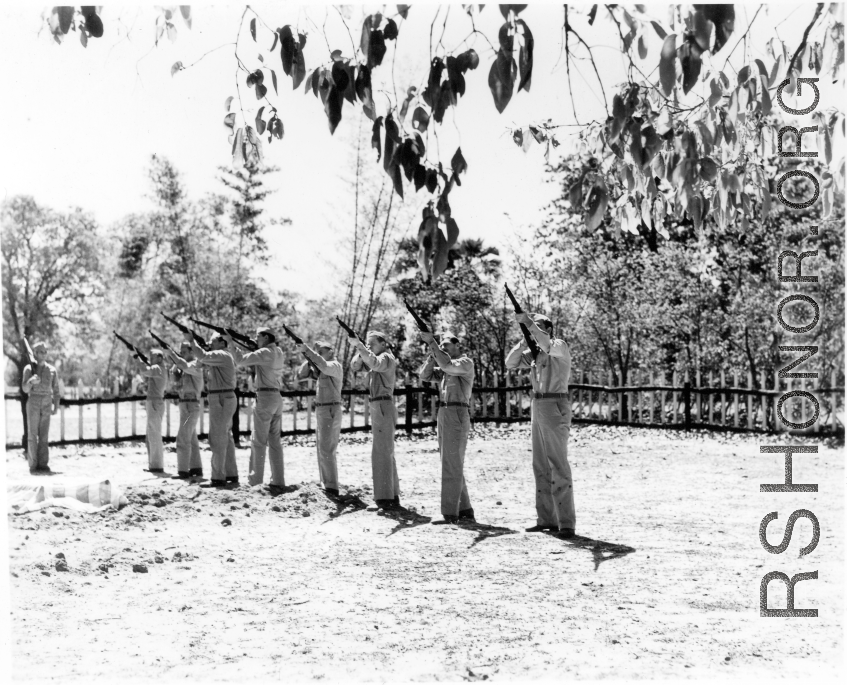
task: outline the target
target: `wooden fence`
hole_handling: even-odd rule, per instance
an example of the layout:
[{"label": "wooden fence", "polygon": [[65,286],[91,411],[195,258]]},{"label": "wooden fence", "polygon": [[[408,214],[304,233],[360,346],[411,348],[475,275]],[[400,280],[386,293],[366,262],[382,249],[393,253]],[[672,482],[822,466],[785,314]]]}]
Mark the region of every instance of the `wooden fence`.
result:
[{"label": "wooden fence", "polygon": [[[807,390],[819,399],[821,414],[813,427],[790,433],[843,433],[844,387],[838,386],[835,372],[824,388],[812,379],[781,380],[774,374],[769,385],[763,373],[756,384],[751,375],[727,374],[687,377],[635,373],[627,386],[617,385],[611,374],[574,372],[570,390],[573,423],[597,423],[664,428],[706,428],[731,431],[784,432],[776,413],[778,399],[789,390]],[[144,396],[97,399],[62,399],[58,416],[51,422],[49,442],[55,445],[120,442],[144,439],[146,419]],[[517,375],[486,378],[473,390],[471,413],[473,421],[502,423],[530,420],[531,388],[528,384],[516,385]],[[407,377],[405,386],[395,389],[394,399],[398,414],[398,429],[408,431],[435,426],[437,396],[432,388],[413,385]],[[281,391],[283,402],[282,436],[314,433],[314,389],[308,388],[298,391]],[[365,389],[342,390],[343,432],[370,430],[368,393]],[[22,396],[6,394],[5,399],[6,449],[20,447],[23,434]],[[251,427],[250,400],[256,393],[238,391],[239,437],[249,435]],[[792,400],[784,404],[782,414],[798,424],[812,418],[812,407],[808,401]],[[166,440],[174,440],[178,425],[178,405],[166,400],[163,434]],[[200,437],[207,437],[208,409],[205,399],[199,426]],[[175,399],[176,395],[166,395],[167,400]]]}]

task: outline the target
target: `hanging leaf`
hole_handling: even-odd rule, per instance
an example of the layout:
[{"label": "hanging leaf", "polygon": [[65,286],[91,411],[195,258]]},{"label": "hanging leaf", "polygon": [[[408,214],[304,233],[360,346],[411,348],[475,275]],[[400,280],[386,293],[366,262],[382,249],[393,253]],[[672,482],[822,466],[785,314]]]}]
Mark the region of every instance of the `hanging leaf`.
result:
[{"label": "hanging leaf", "polygon": [[441,123],[447,108],[452,104],[453,95],[450,87],[449,82],[445,80],[442,84],[439,90],[439,99],[433,110],[432,116],[437,123]]},{"label": "hanging leaf", "polygon": [[459,233],[459,228],[455,220],[452,217],[447,220],[446,224],[447,234],[447,244],[448,248],[453,247],[456,243],[458,239]]},{"label": "hanging leaf", "polygon": [[693,30],[694,38],[701,52],[709,50],[710,45],[711,25],[705,15],[701,10],[696,10],[693,16]]},{"label": "hanging leaf", "polygon": [[187,26],[191,28],[192,23],[191,14],[191,10],[190,6],[179,6],[180,12]]},{"label": "hanging leaf", "polygon": [[417,88],[413,86],[408,89],[405,99],[402,104],[399,114],[399,119],[401,123],[405,121],[405,118],[408,111],[410,104],[416,95]]},{"label": "hanging leaf", "polygon": [[286,25],[280,30],[281,52],[281,60],[284,73],[289,76],[292,74],[292,65],[294,61],[297,46],[290,26]]},{"label": "hanging leaf", "polygon": [[224,126],[232,130],[234,128],[236,117],[235,113],[230,113],[225,116],[224,121]]},{"label": "hanging leaf", "polygon": [[457,185],[461,186],[461,183],[459,179],[459,175],[467,170],[467,164],[461,152],[461,148],[458,147],[451,160],[451,166]]},{"label": "hanging leaf", "polygon": [[645,59],[647,55],[647,49],[646,44],[642,35],[641,34],[638,38],[637,48],[638,46],[638,54],[640,59]]},{"label": "hanging leaf", "polygon": [[661,87],[665,95],[669,97],[673,90],[676,79],[676,69],[675,65],[676,55],[676,34],[669,34],[665,40],[662,48],[659,67]]},{"label": "hanging leaf", "polygon": [[58,8],[59,28],[62,34],[67,34],[70,28],[73,18],[75,10],[75,7],[60,6]]},{"label": "hanging leaf", "polygon": [[704,157],[699,160],[699,176],[705,181],[711,183],[717,178],[718,168],[717,164],[711,158]]},{"label": "hanging leaf", "polygon": [[385,39],[390,40],[395,40],[398,36],[398,28],[394,20],[389,18],[387,21],[386,25],[382,32]]},{"label": "hanging leaf", "polygon": [[428,113],[422,107],[418,106],[415,110],[412,117],[412,124],[415,129],[421,132],[425,132],[427,130],[430,117]]},{"label": "hanging leaf", "polygon": [[441,58],[436,56],[431,60],[427,86],[424,90],[421,97],[428,106],[434,110],[440,101],[441,97],[441,78],[445,65]]},{"label": "hanging leaf", "polygon": [[596,4],[591,7],[588,17],[588,22],[589,26],[592,26],[595,20],[598,7]]},{"label": "hanging leaf", "polygon": [[229,112],[231,107],[231,104],[233,100],[233,96],[229,96],[225,101],[225,111]]},{"label": "hanging leaf", "polygon": [[586,202],[586,208],[585,219],[587,229],[591,231],[597,229],[603,220],[606,209],[608,205],[608,194],[605,186],[601,183],[597,183],[592,187]]},{"label": "hanging leaf", "polygon": [[371,144],[372,148],[376,149],[378,154],[377,162],[379,162],[381,158],[381,142],[380,131],[383,121],[383,117],[379,116],[374,122],[372,129],[372,133]]},{"label": "hanging leaf", "polygon": [[712,5],[695,5],[696,9],[702,12],[705,18],[713,23],[715,27],[715,41],[713,50],[713,54],[720,52],[721,48],[727,43],[734,30],[735,11],[733,5],[729,4],[714,4]]},{"label": "hanging leaf", "polygon": [[397,10],[400,15],[404,20],[407,19],[408,11],[410,7],[409,5],[397,5]]},{"label": "hanging leaf", "polygon": [[233,160],[233,167],[239,169],[244,166],[245,160],[243,147],[243,129],[239,128],[236,132],[234,138],[232,150]]},{"label": "hanging leaf", "polygon": [[358,65],[358,72],[355,81],[355,91],[356,95],[361,102],[365,113],[371,120],[375,120],[375,107],[372,94],[371,71],[369,67],[365,64]]},{"label": "hanging leaf", "polygon": [[449,249],[448,242],[440,228],[436,228],[433,234],[432,277],[436,278],[443,274],[446,269],[449,262]]},{"label": "hanging leaf", "polygon": [[250,22],[250,32],[253,40],[256,41],[256,18],[253,18]]},{"label": "hanging leaf", "polygon": [[514,59],[505,55],[501,49],[492,65],[489,73],[488,84],[494,99],[495,106],[500,114],[502,113],[508,104],[512,96],[515,80],[517,76],[517,66]]},{"label": "hanging leaf", "polygon": [[168,22],[166,25],[167,27],[167,33],[168,39],[172,42],[176,41],[177,35],[177,29],[173,23]]},{"label": "hanging leaf", "polygon": [[571,185],[568,191],[568,198],[572,208],[577,209],[581,208],[583,200],[583,192],[582,187],[583,183],[582,178]]},{"label": "hanging leaf", "polygon": [[183,62],[179,61],[173,64],[171,68],[171,74],[172,78],[178,71],[184,69]]},{"label": "hanging leaf", "polygon": [[399,140],[399,131],[396,123],[393,118],[390,112],[386,117],[384,122],[385,132],[385,140],[383,162],[383,169],[390,175],[390,169],[392,162],[395,146]]},{"label": "hanging leaf", "polygon": [[516,15],[525,9],[528,5],[499,5],[500,12],[504,18],[508,18],[508,14],[510,9]]},{"label": "hanging leaf", "polygon": [[284,134],[283,122],[278,116],[274,115],[269,125],[269,133],[274,137],[280,140],[283,138]]},{"label": "hanging leaf", "polygon": [[437,172],[433,169],[427,169],[425,185],[429,193],[434,193],[438,186],[438,176]]},{"label": "hanging leaf", "polygon": [[402,199],[403,197],[403,187],[401,166],[396,163],[391,165],[390,172],[389,172],[392,180],[394,189],[397,195]]},{"label": "hanging leaf", "polygon": [[87,47],[87,33],[84,28],[80,27],[79,35],[80,41],[83,46],[83,47]]},{"label": "hanging leaf", "polygon": [[660,39],[665,40],[668,34],[659,23],[655,21],[651,21],[651,24],[656,32]]},{"label": "hanging leaf", "polygon": [[523,44],[520,49],[518,62],[520,77],[520,82],[517,91],[524,90],[529,93],[531,83],[533,62],[534,39],[529,28],[521,18],[515,23],[523,28]]},{"label": "hanging leaf", "polygon": [[265,122],[262,118],[262,114],[264,109],[264,106],[258,109],[255,120],[256,129],[260,135],[264,133],[266,126]]},{"label": "hanging leaf", "polygon": [[424,186],[426,182],[427,170],[423,165],[419,163],[415,168],[414,173],[414,183],[416,191],[419,191]]},{"label": "hanging leaf", "polygon": [[[306,75],[306,66],[302,48],[298,43],[295,49],[295,53],[292,62],[292,75],[293,89],[296,90],[304,80]],[[275,88],[276,86],[276,78],[272,71]]]},{"label": "hanging leaf", "polygon": [[330,86],[327,91],[327,95],[324,107],[328,120],[330,133],[333,134],[341,120],[342,116],[343,96],[336,86]]},{"label": "hanging leaf", "polygon": [[372,30],[370,34],[367,57],[367,65],[372,68],[381,65],[383,59],[387,49],[385,43],[382,31]]},{"label": "hanging leaf", "polygon": [[698,81],[701,69],[701,51],[696,41],[689,37],[680,50],[680,61],[683,74],[683,91],[686,95]]},{"label": "hanging leaf", "polygon": [[101,18],[97,15],[97,8],[93,6],[81,6],[81,13],[85,20],[85,28],[90,36],[96,38],[102,37],[104,28]]}]

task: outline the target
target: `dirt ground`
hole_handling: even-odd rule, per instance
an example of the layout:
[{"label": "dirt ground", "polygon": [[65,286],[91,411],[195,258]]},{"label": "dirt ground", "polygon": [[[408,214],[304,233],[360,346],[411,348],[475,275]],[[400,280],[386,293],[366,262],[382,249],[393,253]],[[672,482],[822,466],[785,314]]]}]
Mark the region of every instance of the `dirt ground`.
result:
[{"label": "dirt ground", "polygon": [[[285,443],[287,493],[273,498],[262,486],[216,491],[145,473],[146,459],[142,445],[55,449],[51,456],[52,476],[30,476],[20,450],[6,454],[9,483],[48,478],[67,483],[107,477],[124,488],[131,504],[120,511],[91,515],[56,509],[9,517],[13,676],[20,680],[56,678],[68,681],[119,676],[122,682],[180,679],[203,681],[301,680],[418,681],[572,677],[695,678],[835,676],[842,667],[844,450],[819,443],[819,453],[794,456],[794,482],[819,483],[818,494],[760,494],[759,483],[781,482],[782,455],[761,455],[758,446],[787,439],[575,425],[570,442],[577,508],[577,538],[571,541],[522,531],[535,522],[529,428],[476,426],[469,445],[465,470],[478,526],[431,526],[430,517],[438,517],[440,469],[434,432],[397,439],[397,458],[404,513],[387,515],[374,507],[370,494],[370,445],[365,435],[344,435],[338,458],[344,501],[331,501],[319,488],[313,440]],[[797,584],[796,608],[818,608],[818,619],[760,618],[759,582],[772,569],[792,574],[817,569],[820,579]],[[797,555],[811,537],[811,524],[801,518],[787,553],[771,556],[758,542],[759,521],[772,510],[780,515],[770,526],[769,542],[778,544],[790,513],[797,508],[812,509],[822,525],[819,546],[802,560]],[[785,607],[784,586],[771,584],[771,607]],[[248,450],[238,450],[239,471],[245,478]],[[166,469],[175,473],[175,452],[166,451]],[[208,476],[210,454],[203,444],[204,468]],[[68,570],[57,570],[58,554],[63,554]]]}]

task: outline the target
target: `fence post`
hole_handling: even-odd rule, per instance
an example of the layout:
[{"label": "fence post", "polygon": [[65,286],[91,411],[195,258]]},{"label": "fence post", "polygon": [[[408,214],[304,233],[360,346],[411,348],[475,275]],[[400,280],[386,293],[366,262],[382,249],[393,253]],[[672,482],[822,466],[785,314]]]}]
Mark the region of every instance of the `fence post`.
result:
[{"label": "fence post", "polygon": [[102,405],[100,401],[97,401],[96,406],[96,436],[98,440],[101,439],[101,407]]},{"label": "fence post", "polygon": [[833,369],[831,373],[830,383],[831,393],[831,404],[830,415],[832,430],[834,434],[837,429],[837,424],[836,414],[837,406],[837,394],[834,389],[837,383],[837,372]]},{"label": "fence post", "polygon": [[405,428],[407,435],[411,435],[414,413],[412,385],[410,385],[408,376],[406,376],[404,385],[405,405]]},{"label": "fence post", "polygon": [[687,379],[684,383],[683,396],[685,424],[685,430],[690,432],[691,426],[691,383]]},{"label": "fence post", "polygon": [[[64,403],[60,403],[60,439],[63,443],[65,440],[65,407]],[[23,447],[26,447],[25,443]]]}]

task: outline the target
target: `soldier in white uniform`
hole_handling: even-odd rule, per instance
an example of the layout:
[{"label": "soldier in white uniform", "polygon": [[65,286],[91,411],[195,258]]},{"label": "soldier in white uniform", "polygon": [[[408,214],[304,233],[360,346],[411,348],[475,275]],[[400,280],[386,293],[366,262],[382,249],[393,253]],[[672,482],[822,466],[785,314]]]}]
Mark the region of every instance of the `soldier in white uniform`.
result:
[{"label": "soldier in white uniform", "polygon": [[383,508],[400,507],[399,492],[399,478],[397,472],[394,449],[396,418],[396,411],[393,397],[397,362],[390,350],[384,333],[377,331],[368,331],[366,344],[354,336],[349,336],[350,342],[358,351],[351,363],[351,367],[355,373],[367,368],[369,372],[370,410],[372,425],[372,465],[374,498],[377,505]]},{"label": "soldier in white uniform", "polygon": [[469,358],[461,353],[459,340],[454,334],[446,333],[441,336],[442,344],[438,345],[432,333],[422,332],[419,337],[430,346],[431,352],[418,373],[422,381],[439,380],[440,397],[437,419],[437,434],[442,467],[441,508],[443,520],[431,522],[436,525],[475,520],[463,472],[466,449],[470,428],[470,403],[474,377],[474,364]]},{"label": "soldier in white uniform", "polygon": [[575,533],[575,510],[571,470],[567,458],[567,444],[571,422],[571,406],[568,389],[571,363],[570,351],[565,341],[553,337],[553,324],[547,316],[536,314],[531,318],[524,312],[515,315],[517,322],[525,325],[541,349],[535,361],[522,340],[509,353],[505,362],[507,368],[528,368],[533,389],[531,428],[532,434],[533,469],[536,486],[537,525],[527,528],[527,532],[558,531],[559,536],[570,539]]},{"label": "soldier in white uniform", "polygon": [[153,347],[150,351],[150,365],[145,365],[141,375],[147,382],[147,389],[145,406],[146,410],[146,444],[148,455],[148,471],[152,473],[164,473],[164,451],[162,435],[162,423],[165,407],[164,396],[169,374],[164,364],[164,355],[161,349]]},{"label": "soldier in white uniform", "polygon": [[203,474],[197,428],[202,408],[203,372],[194,356],[193,344],[183,340],[180,346],[180,356],[168,351],[167,355],[174,364],[174,375],[179,396],[180,424],[176,439],[178,474],[172,478],[184,479],[194,477],[202,478]]},{"label": "soldier in white uniform", "polygon": [[341,363],[335,359],[334,351],[332,345],[325,341],[317,340],[313,349],[304,343],[297,347],[308,359],[298,369],[298,379],[315,378],[317,383],[315,402],[317,456],[320,478],[328,495],[335,497],[339,496],[336,454],[339,441],[342,419],[341,387],[343,374]]},{"label": "soldier in white uniform", "polygon": [[257,350],[245,353],[240,350],[228,334],[223,335],[230,347],[236,366],[253,366],[256,370],[256,397],[253,410],[253,429],[251,437],[251,456],[248,482],[250,486],[263,483],[265,456],[268,451],[271,470],[270,490],[272,494],[280,494],[285,486],[283,452],[281,442],[282,398],[280,394],[281,375],[284,369],[284,353],[276,343],[276,334],[269,328],[261,327],[257,329]]}]

